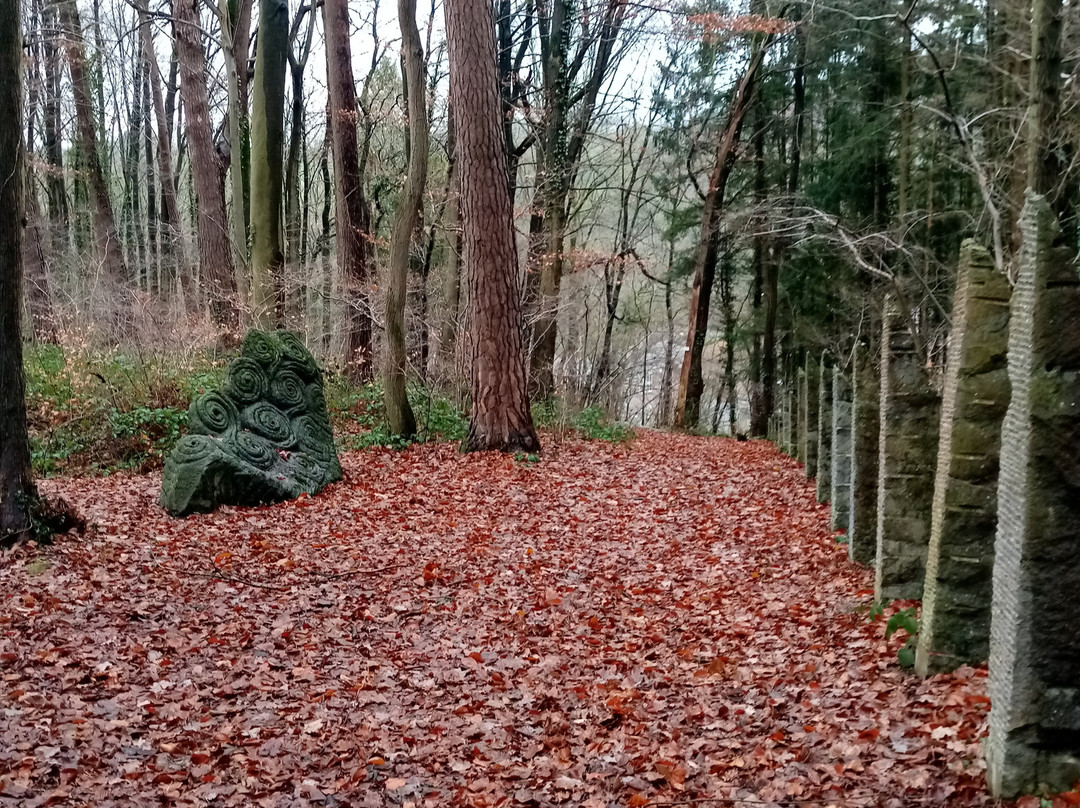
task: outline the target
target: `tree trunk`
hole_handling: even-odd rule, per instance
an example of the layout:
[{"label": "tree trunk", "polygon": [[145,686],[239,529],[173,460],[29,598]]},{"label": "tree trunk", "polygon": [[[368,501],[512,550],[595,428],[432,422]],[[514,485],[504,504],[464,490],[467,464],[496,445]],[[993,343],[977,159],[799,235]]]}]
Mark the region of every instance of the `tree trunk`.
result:
[{"label": "tree trunk", "polygon": [[4,544],[31,528],[29,505],[35,495],[26,414],[21,325],[22,288],[22,214],[25,185],[23,178],[22,115],[22,63],[21,18],[18,0],[0,0],[0,75],[5,77],[0,83],[0,109],[5,110],[0,123],[0,207],[6,214],[0,218],[0,390],[4,391],[0,399],[0,544]]},{"label": "tree trunk", "polygon": [[439,341],[439,355],[444,363],[453,370],[459,324],[462,244],[460,182],[456,156],[456,130],[452,110],[447,122],[448,186],[447,211],[445,228],[447,237],[447,258],[443,300],[444,310]]},{"label": "tree trunk", "polygon": [[120,300],[126,300],[128,280],[127,270],[121,250],[112,206],[97,147],[97,133],[90,81],[87,71],[80,18],[75,0],[58,0],[57,9],[67,38],[65,45],[75,104],[78,145],[88,184],[94,252],[104,271],[107,283],[113,286],[108,298],[112,307],[112,334],[114,338],[127,334],[131,327],[130,304]]},{"label": "tree trunk", "polygon": [[36,341],[51,344],[59,344],[48,270],[46,239],[41,214],[36,195],[30,164],[24,162],[25,205],[24,210],[25,229],[22,256],[27,301],[29,305],[32,335]]},{"label": "tree trunk", "polygon": [[180,66],[180,90],[185,110],[185,134],[189,147],[197,213],[196,229],[200,272],[207,289],[212,320],[227,341],[233,337],[238,326],[238,304],[228,235],[220,159],[213,145],[206,79],[206,61],[201,39],[196,0],[174,0],[174,33]]},{"label": "tree trunk", "polygon": [[743,121],[753,99],[756,76],[766,53],[774,38],[771,34],[757,45],[733,98],[727,121],[719,140],[703,208],[701,234],[697,250],[694,281],[690,303],[690,320],[688,325],[687,346],[681,371],[674,423],[677,428],[691,428],[697,425],[704,386],[702,371],[702,359],[707,332],[711,293],[715,275],[720,235],[719,227],[727,181],[735,161]]},{"label": "tree trunk", "polygon": [[149,17],[144,0],[139,6],[142,43],[145,58],[149,68],[149,81],[155,118],[157,125],[157,160],[161,194],[162,226],[159,231],[162,274],[166,283],[178,272],[190,277],[182,233],[173,170],[173,160],[169,122],[162,92],[162,80],[153,43],[153,34]]},{"label": "tree trunk", "polygon": [[392,232],[389,275],[386,304],[387,360],[385,375],[385,403],[391,432],[408,439],[416,433],[416,421],[407,397],[407,363],[405,313],[411,246],[419,224],[428,167],[428,137],[422,45],[416,23],[416,0],[398,0],[398,19],[401,32],[408,120],[408,171],[403,191],[399,199]]},{"label": "tree trunk", "polygon": [[[289,46],[288,58],[292,90],[290,132],[285,178],[286,273],[279,280],[279,296],[280,318],[298,330],[302,320],[306,283],[306,277],[301,268],[302,258],[302,218],[300,188],[301,162],[304,158],[305,118],[304,89],[304,75],[313,40],[315,16],[313,12],[309,16],[305,38],[298,54]],[[298,16],[294,21],[291,40],[295,40],[302,18]]]},{"label": "tree trunk", "polygon": [[51,240],[55,252],[59,253],[66,244],[66,236],[69,225],[69,210],[64,178],[63,141],[63,125],[61,115],[61,75],[59,49],[57,45],[58,19],[54,5],[50,3],[43,7],[42,20],[48,32],[43,38],[43,52],[45,83],[45,95],[43,103],[43,130],[45,157],[49,167],[46,183],[49,219],[51,227]]},{"label": "tree trunk", "polygon": [[221,42],[224,58],[228,100],[228,125],[229,129],[231,206],[229,211],[233,265],[236,278],[237,296],[243,307],[250,299],[248,255],[248,231],[247,226],[250,210],[247,180],[250,163],[249,143],[246,137],[248,129],[247,94],[248,41],[252,0],[220,0],[218,12],[221,20]]},{"label": "tree trunk", "polygon": [[539,451],[540,445],[533,426],[528,397],[522,335],[523,324],[513,221],[509,194],[495,57],[494,26],[491,3],[486,0],[449,0],[444,4],[450,65],[450,94],[455,118],[464,225],[464,243],[469,286],[469,320],[472,408],[468,433],[463,446],[464,450]]},{"label": "tree trunk", "polygon": [[1062,229],[1059,243],[1066,244],[1075,252],[1077,240],[1077,194],[1072,142],[1061,119],[1062,91],[1062,0],[1035,0],[1032,7],[1032,23],[1030,98],[1026,123],[1028,188],[1038,194],[1045,196],[1053,208]]},{"label": "tree trunk", "polygon": [[347,376],[355,382],[366,383],[373,379],[372,356],[372,330],[369,297],[372,271],[370,264],[371,233],[370,216],[360,177],[356,103],[349,36],[350,26],[347,0],[326,0],[323,7],[326,44],[327,78],[333,146],[338,271],[342,274],[345,286],[346,330],[345,362]]},{"label": "tree trunk", "polygon": [[252,169],[251,174],[251,291],[254,324],[262,328],[272,327],[275,319],[275,302],[274,279],[282,270],[284,261],[282,239],[284,118],[285,80],[289,31],[288,6],[285,0],[260,0],[259,36],[256,57],[251,128]]}]

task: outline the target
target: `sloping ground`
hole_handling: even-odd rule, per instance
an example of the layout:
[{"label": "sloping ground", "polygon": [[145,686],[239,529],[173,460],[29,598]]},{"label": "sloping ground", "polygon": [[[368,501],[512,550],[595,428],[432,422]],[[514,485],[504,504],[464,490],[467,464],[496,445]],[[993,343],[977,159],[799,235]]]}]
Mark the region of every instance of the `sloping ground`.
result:
[{"label": "sloping ground", "polygon": [[242,805],[522,805],[633,806],[666,804],[812,806],[983,806],[984,670],[923,682],[899,669],[881,622],[867,619],[872,574],[848,562],[798,465],[762,443],[644,434],[629,447],[565,442],[534,464],[500,456],[463,456],[447,445],[345,456],[346,479],[313,500],[172,520],[156,507],[157,477],[60,481],[48,485],[74,500],[97,527],[84,541],[66,536],[42,558],[23,548],[0,564],[0,805]]}]

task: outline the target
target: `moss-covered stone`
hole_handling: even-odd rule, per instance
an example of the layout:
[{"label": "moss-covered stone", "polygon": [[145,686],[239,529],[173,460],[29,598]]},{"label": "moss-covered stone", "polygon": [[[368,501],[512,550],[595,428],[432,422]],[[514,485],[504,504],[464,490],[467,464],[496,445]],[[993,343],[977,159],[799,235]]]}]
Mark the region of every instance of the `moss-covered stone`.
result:
[{"label": "moss-covered stone", "polygon": [[160,505],[174,515],[211,510],[221,504],[252,506],[296,498],[302,493],[313,494],[342,477],[323,391],[322,375],[315,361],[299,339],[290,333],[252,331],[244,339],[240,356],[230,364],[221,390],[207,392],[191,402],[188,420],[190,434],[182,438],[165,462]]}]

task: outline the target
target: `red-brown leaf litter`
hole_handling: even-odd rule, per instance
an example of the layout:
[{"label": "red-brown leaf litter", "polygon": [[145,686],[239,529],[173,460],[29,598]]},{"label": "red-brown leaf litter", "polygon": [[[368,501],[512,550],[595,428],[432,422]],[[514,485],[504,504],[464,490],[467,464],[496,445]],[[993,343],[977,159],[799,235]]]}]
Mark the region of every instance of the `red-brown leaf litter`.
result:
[{"label": "red-brown leaf litter", "polygon": [[23,545],[0,562],[0,805],[141,806],[683,806],[988,806],[980,741],[986,726],[985,668],[922,680],[897,666],[898,635],[885,642],[883,619],[869,620],[873,573],[849,562],[799,465],[765,443],[643,433],[626,446],[552,439],[539,463],[495,454],[462,455],[451,444],[343,455],[346,479],[313,498],[259,509],[231,508],[176,521],[159,509],[159,476],[58,480],[42,485],[80,507],[92,527],[85,537],[65,536],[43,552]]}]

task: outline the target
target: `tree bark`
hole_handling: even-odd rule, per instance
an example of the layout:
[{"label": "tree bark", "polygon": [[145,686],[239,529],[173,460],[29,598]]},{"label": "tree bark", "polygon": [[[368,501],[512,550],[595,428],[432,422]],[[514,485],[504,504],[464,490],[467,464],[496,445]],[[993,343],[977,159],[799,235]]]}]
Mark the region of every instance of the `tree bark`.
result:
[{"label": "tree bark", "polygon": [[201,39],[196,0],[174,0],[174,31],[180,67],[180,91],[185,110],[185,133],[189,148],[197,211],[196,225],[200,272],[206,282],[211,318],[226,340],[234,337],[238,324],[238,304],[228,235],[220,159],[213,145],[206,78],[206,61]]},{"label": "tree bark", "polygon": [[463,445],[464,450],[539,451],[540,445],[532,421],[528,398],[522,334],[523,323],[511,203],[507,183],[506,159],[495,57],[494,23],[489,0],[447,0],[445,10],[450,67],[450,94],[455,118],[464,225],[464,243],[469,286],[469,324],[472,407],[468,433]]},{"label": "tree bark", "polygon": [[260,0],[259,36],[256,57],[251,128],[251,209],[250,230],[252,246],[251,265],[251,288],[253,320],[258,327],[267,328],[274,324],[275,314],[274,278],[281,272],[284,261],[282,240],[284,117],[285,77],[289,39],[288,4],[283,0]]},{"label": "tree bark", "polygon": [[290,133],[285,174],[285,195],[286,273],[279,281],[278,296],[282,319],[293,327],[300,327],[307,278],[302,270],[302,216],[300,192],[300,171],[304,153],[305,124],[304,75],[313,40],[315,16],[313,10],[309,16],[306,32],[298,55],[293,49],[291,42],[296,39],[303,16],[294,17],[288,56],[292,92],[291,101]]},{"label": "tree bark", "polygon": [[36,341],[49,344],[59,344],[48,269],[46,242],[42,218],[35,191],[32,172],[24,157],[25,217],[25,227],[22,257],[27,300],[29,307],[32,334]]},{"label": "tree bark", "polygon": [[250,300],[248,254],[248,231],[247,226],[250,210],[247,179],[250,162],[249,142],[246,137],[248,129],[247,96],[248,43],[251,9],[251,0],[220,0],[218,13],[221,20],[221,43],[224,57],[228,100],[228,123],[229,129],[231,206],[229,210],[233,264],[239,301],[245,304]]},{"label": "tree bark", "polygon": [[61,75],[59,49],[57,45],[58,18],[54,4],[48,3],[42,9],[42,21],[48,32],[43,38],[42,47],[45,81],[45,90],[43,104],[43,130],[45,157],[49,165],[46,187],[49,220],[52,229],[51,238],[55,251],[59,252],[66,243],[66,234],[69,223],[68,203],[64,178],[63,141],[63,126],[61,116]]},{"label": "tree bark", "polygon": [[347,377],[363,384],[372,380],[372,330],[369,297],[372,272],[370,256],[371,234],[370,215],[360,177],[355,84],[353,79],[348,6],[347,0],[326,0],[323,7],[326,44],[327,77],[333,148],[338,272],[342,274],[345,286],[346,330],[345,364]]},{"label": "tree bark", "polygon": [[0,390],[4,391],[0,399],[0,544],[4,544],[31,528],[30,501],[36,494],[32,478],[30,449],[26,416],[21,324],[22,288],[22,216],[25,187],[23,175],[22,112],[22,62],[21,17],[18,0],[0,0],[0,77],[0,107],[5,113],[0,119],[0,209],[6,213],[0,220]]},{"label": "tree bark", "polygon": [[58,0],[57,8],[66,36],[65,45],[75,104],[78,144],[83,166],[87,176],[94,252],[104,271],[107,282],[113,286],[109,299],[113,309],[111,326],[113,338],[126,335],[131,329],[130,305],[126,300],[128,273],[121,250],[112,206],[97,147],[97,131],[94,108],[78,9],[75,0]]},{"label": "tree bark", "polygon": [[149,80],[153,108],[157,126],[157,158],[161,192],[162,226],[159,230],[162,274],[167,280],[177,271],[190,276],[182,232],[174,178],[170,130],[162,90],[162,79],[157,62],[150,20],[144,0],[139,5],[142,44],[145,58],[149,68]]},{"label": "tree bark", "polygon": [[707,331],[712,288],[715,276],[720,235],[720,218],[723,208],[726,185],[737,154],[737,148],[746,113],[752,103],[757,73],[774,38],[771,34],[757,44],[747,68],[735,92],[725,127],[720,136],[703,208],[701,232],[695,263],[695,274],[690,303],[690,320],[688,325],[687,346],[681,371],[674,422],[676,428],[691,428],[697,425],[704,386],[702,371],[702,359]]},{"label": "tree bark", "polygon": [[416,433],[416,421],[407,397],[407,364],[405,312],[411,248],[419,225],[428,165],[428,135],[422,46],[416,23],[416,0],[398,0],[398,21],[401,29],[408,125],[408,173],[395,216],[391,241],[389,279],[386,302],[387,360],[384,385],[385,404],[392,434],[408,438]]}]

